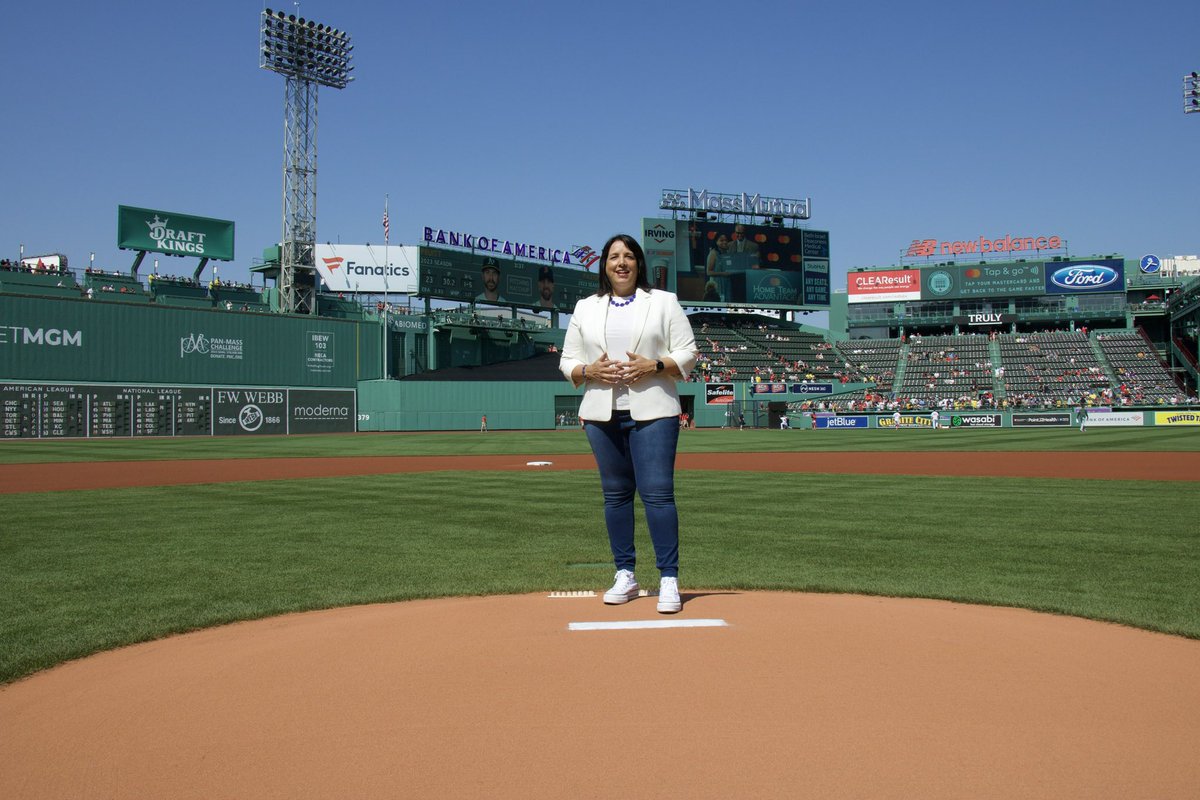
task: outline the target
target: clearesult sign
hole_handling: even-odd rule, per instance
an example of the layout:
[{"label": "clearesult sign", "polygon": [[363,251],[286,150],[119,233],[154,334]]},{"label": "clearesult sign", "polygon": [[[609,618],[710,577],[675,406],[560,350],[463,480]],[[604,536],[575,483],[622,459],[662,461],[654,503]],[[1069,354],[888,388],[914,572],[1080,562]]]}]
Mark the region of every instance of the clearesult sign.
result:
[{"label": "clearesult sign", "polygon": [[916,300],[921,299],[921,272],[915,268],[908,270],[884,270],[852,272],[847,275],[848,302],[852,303],[865,302],[890,302]]},{"label": "clearesult sign", "polygon": [[234,225],[232,221],[202,217],[180,213],[120,205],[118,209],[118,228],[117,245],[120,249],[163,253],[178,256],[189,256],[231,262],[234,258]]}]

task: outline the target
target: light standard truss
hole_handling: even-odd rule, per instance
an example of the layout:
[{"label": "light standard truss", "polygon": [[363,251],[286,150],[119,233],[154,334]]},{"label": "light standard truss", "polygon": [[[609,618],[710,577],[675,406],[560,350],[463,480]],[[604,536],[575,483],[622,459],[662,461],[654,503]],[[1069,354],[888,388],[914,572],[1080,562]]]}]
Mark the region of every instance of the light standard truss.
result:
[{"label": "light standard truss", "polygon": [[317,273],[315,268],[317,139],[317,90],[322,85],[343,90],[353,79],[349,36],[340,30],[280,11],[265,9],[262,13],[260,36],[260,67],[285,76],[283,197],[283,226],[281,239],[279,288],[281,311],[287,313],[316,314]]}]

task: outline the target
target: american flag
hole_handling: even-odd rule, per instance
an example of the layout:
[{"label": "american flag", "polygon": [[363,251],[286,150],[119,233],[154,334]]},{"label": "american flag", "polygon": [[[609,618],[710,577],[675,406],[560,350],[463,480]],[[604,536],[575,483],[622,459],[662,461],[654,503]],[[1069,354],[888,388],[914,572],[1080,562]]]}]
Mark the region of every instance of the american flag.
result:
[{"label": "american flag", "polygon": [[385,211],[382,218],[382,222],[385,235],[385,240],[390,237],[390,224],[389,219],[388,212],[385,207]]}]

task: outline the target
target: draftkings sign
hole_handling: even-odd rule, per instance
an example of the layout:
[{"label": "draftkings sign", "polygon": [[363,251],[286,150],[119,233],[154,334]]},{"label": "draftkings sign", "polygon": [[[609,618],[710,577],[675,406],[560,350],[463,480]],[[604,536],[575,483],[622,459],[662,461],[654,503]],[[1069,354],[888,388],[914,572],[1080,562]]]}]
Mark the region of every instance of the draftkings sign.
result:
[{"label": "draftkings sign", "polygon": [[234,225],[232,221],[201,217],[166,211],[123,206],[118,206],[118,248],[126,250],[156,252],[178,256],[189,256],[231,262],[234,258]]}]

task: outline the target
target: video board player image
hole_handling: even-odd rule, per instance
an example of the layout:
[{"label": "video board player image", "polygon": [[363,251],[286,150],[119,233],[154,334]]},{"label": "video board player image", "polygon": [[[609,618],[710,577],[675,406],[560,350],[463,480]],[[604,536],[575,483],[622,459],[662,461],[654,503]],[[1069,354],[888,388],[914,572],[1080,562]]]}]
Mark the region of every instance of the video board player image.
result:
[{"label": "video board player image", "polygon": [[422,246],[419,255],[419,292],[423,295],[440,299],[472,302],[489,305],[509,305],[534,309],[555,309],[569,314],[579,299],[598,291],[597,275],[579,269],[518,260],[489,254],[480,254]]},{"label": "video board player image", "polygon": [[686,262],[678,265],[676,280],[677,293],[681,301],[709,304],[735,304],[797,306],[809,304],[828,305],[829,232],[726,222],[691,220],[686,222],[686,233],[677,252],[686,255]]}]

